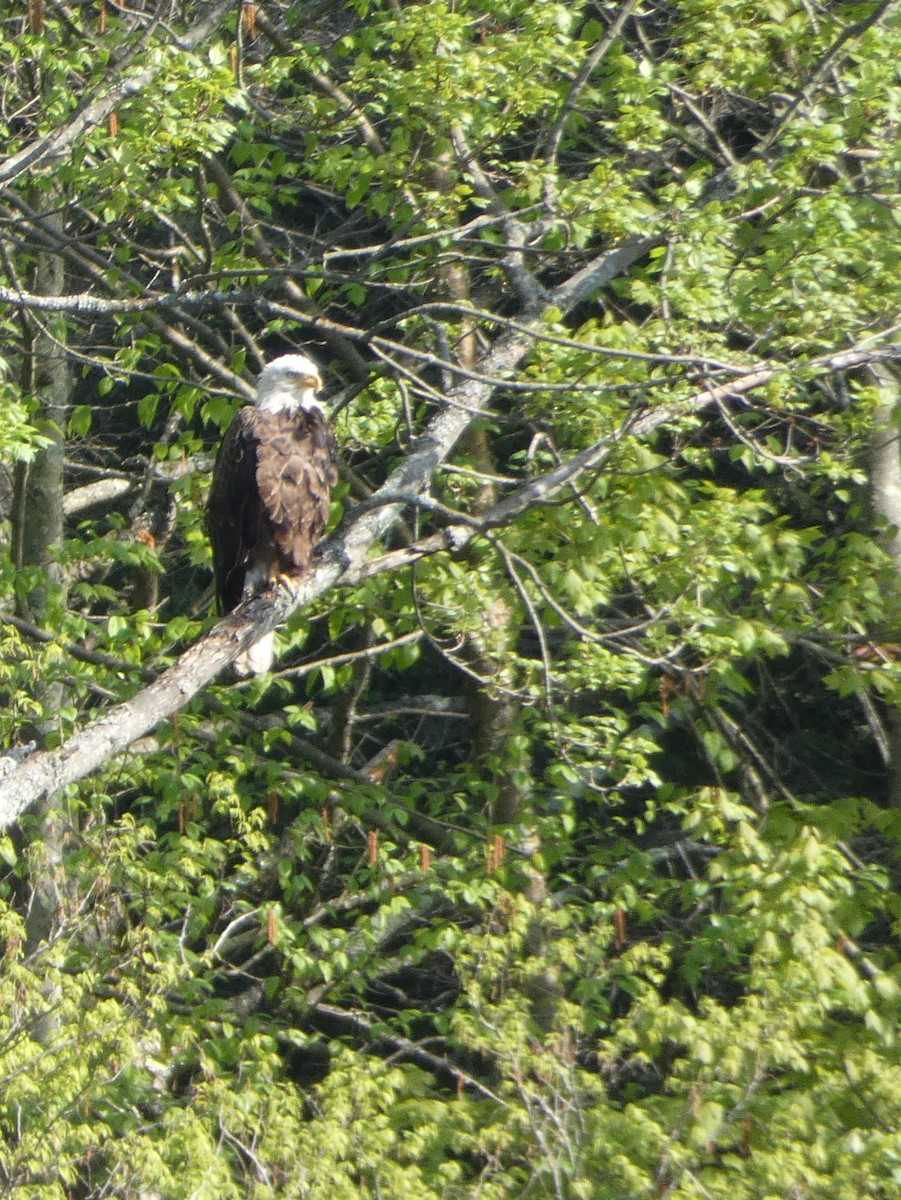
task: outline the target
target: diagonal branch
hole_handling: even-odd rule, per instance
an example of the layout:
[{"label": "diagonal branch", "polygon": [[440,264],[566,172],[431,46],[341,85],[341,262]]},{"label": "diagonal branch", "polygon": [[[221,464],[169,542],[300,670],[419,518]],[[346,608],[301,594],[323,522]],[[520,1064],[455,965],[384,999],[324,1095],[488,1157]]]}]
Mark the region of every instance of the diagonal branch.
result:
[{"label": "diagonal branch", "polygon": [[812,91],[823,78],[830,67],[840,60],[850,43],[861,37],[871,28],[883,21],[897,6],[899,0],[882,0],[875,9],[867,16],[844,27],[827,50],[802,81],[795,94],[794,98],[755,151],[755,156],[764,155],[777,141],[788,123],[811,102]]},{"label": "diagonal branch", "polygon": [[[234,659],[242,649],[287,618],[291,612],[362,569],[372,547],[388,531],[402,513],[402,504],[390,503],[356,517],[324,546],[320,562],[293,595],[265,593],[239,606],[179,659],[170,669],[131,700],[118,705],[74,735],[58,749],[39,752],[8,774],[0,787],[0,829],[7,827],[40,798],[88,775],[181,708]],[[437,414],[380,490],[385,493],[424,494],[433,475],[470,424],[474,413],[484,412],[499,382],[512,376],[532,345],[542,319],[538,315],[523,322],[523,329],[507,330],[480,360],[480,378],[462,378],[448,397],[458,402]],[[636,239],[600,255],[552,294],[551,302],[564,313],[644,256],[652,244],[652,239]]]},{"label": "diagonal branch", "polygon": [[543,156],[546,161],[551,164],[555,163],[568,120],[590,78],[619,36],[627,20],[637,6],[638,0],[625,0],[603,37],[599,40],[586,59],[561,107],[556,119],[546,139]]},{"label": "diagonal branch", "polygon": [[[426,556],[443,551],[459,551],[475,538],[490,529],[504,527],[531,508],[551,502],[560,492],[573,485],[580,476],[603,468],[616,444],[628,436],[646,438],[662,427],[682,418],[719,406],[726,398],[742,396],[763,386],[789,369],[789,365],[769,363],[721,385],[707,386],[682,402],[633,411],[621,426],[551,470],[529,481],[480,515],[478,520],[448,521],[441,530],[406,546],[363,563],[359,569],[348,571],[344,582],[352,583],[382,572],[408,565]],[[901,346],[893,343],[878,350],[862,346],[819,356],[806,362],[805,367],[824,372],[846,371],[857,367],[901,358]],[[368,506],[388,497],[388,483],[367,502]],[[408,496],[406,503],[417,503],[415,496]],[[426,507],[437,508],[433,501]]]}]

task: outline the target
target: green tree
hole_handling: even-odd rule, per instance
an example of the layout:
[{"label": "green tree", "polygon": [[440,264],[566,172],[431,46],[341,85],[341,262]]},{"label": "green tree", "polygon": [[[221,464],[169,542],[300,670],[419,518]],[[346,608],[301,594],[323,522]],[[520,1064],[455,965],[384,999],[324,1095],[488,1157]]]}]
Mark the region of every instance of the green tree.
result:
[{"label": "green tree", "polygon": [[[0,296],[10,370],[0,392],[3,463],[64,464],[60,485],[41,503],[21,484],[3,490],[10,545],[35,530],[42,552],[3,558],[0,790],[4,967],[0,996],[0,1180],[26,1197],[681,1197],[893,1197],[899,1188],[897,680],[897,217],[898,23],[893,4],[443,2],[66,8],[31,0],[26,12],[0,11],[8,156],[0,163]],[[209,610],[204,508],[213,448],[265,360],[296,346],[323,362],[345,460],[328,541],[297,598],[266,593],[218,624]],[[238,684],[223,670],[245,643],[278,623],[281,657],[273,674]],[[35,378],[55,362],[53,412]]]}]

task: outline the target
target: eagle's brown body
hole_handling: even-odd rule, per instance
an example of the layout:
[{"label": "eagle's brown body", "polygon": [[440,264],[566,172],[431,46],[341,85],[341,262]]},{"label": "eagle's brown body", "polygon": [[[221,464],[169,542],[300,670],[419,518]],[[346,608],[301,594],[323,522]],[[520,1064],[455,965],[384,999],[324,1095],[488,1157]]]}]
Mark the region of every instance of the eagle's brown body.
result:
[{"label": "eagle's brown body", "polygon": [[[329,513],[331,488],[337,480],[335,438],[327,417],[310,390],[303,404],[292,402],[292,391],[319,381],[313,364],[299,356],[286,356],[269,365],[261,377],[256,406],[240,409],[223,440],[215,464],[208,508],[208,527],[212,544],[216,594],[224,613],[280,576],[301,577],[309,567],[313,551],[324,531]],[[240,674],[269,670],[272,660],[272,638],[269,634],[235,662]],[[309,371],[305,376],[297,363],[306,363]]]},{"label": "eagle's brown body", "polygon": [[210,527],[218,598],[224,612],[232,610],[243,598],[248,577],[253,592],[278,575],[303,575],[327,523],[331,487],[336,483],[334,436],[322,411],[266,412],[249,406],[240,410],[225,436],[216,461],[210,498]]}]

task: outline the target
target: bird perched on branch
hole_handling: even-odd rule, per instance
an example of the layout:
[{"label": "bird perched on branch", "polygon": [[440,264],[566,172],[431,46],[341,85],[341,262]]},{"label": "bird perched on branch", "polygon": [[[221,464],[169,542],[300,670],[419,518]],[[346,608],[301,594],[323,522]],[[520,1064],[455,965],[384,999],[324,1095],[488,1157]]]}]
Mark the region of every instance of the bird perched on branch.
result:
[{"label": "bird perched on branch", "polygon": [[[216,594],[223,613],[277,580],[290,587],[308,571],[313,551],[326,526],[330,503],[330,491],[337,479],[335,435],[316,393],[323,384],[315,363],[304,355],[291,354],[275,359],[261,371],[253,404],[240,409],[225,435],[215,462],[206,520],[212,544]],[[275,637],[270,631],[236,658],[235,670],[242,675],[263,673],[272,667]]]}]

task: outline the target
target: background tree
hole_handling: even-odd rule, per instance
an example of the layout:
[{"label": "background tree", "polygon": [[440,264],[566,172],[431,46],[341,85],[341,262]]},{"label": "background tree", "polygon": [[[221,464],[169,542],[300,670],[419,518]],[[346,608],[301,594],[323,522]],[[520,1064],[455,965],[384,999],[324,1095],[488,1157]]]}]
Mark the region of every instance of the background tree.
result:
[{"label": "background tree", "polygon": [[[36,1196],[719,1196],[892,1197],[899,1168],[896,631],[897,143],[899,28],[893,5],[781,3],[333,3],[80,7],[37,1],[1,17],[7,156],[0,165],[0,297],[5,334],[3,627],[2,904],[0,1167],[5,1189]],[[265,360],[297,347],[319,356],[345,457],[328,544],[298,600],[262,598],[215,625],[202,516],[214,447]],[[211,682],[253,633],[284,620],[278,669],[260,680]],[[23,484],[63,460],[44,499]]]}]

